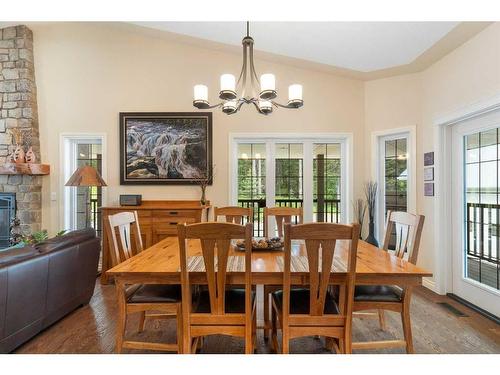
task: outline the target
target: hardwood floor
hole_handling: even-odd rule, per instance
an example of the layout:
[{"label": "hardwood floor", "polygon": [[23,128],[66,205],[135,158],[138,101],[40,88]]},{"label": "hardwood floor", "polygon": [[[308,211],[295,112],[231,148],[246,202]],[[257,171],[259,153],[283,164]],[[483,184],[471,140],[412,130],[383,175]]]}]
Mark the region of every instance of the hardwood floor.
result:
[{"label": "hardwood floor", "polygon": [[[500,326],[446,296],[439,296],[425,288],[421,287],[414,292],[411,311],[415,353],[500,353]],[[72,313],[17,349],[14,353],[113,353],[115,342],[115,329],[116,307],[114,285],[102,285],[97,281],[94,295],[89,305],[79,308]],[[353,319],[353,341],[392,339],[403,337],[399,315],[386,311],[387,330],[383,331],[379,329],[378,320],[366,317]],[[147,321],[145,331],[137,334],[138,318],[134,316],[129,319],[127,333],[128,337],[145,338],[162,342],[175,342],[175,322],[166,320],[161,321],[153,320]],[[212,336],[205,340],[201,353],[244,353],[244,340],[222,336]],[[290,348],[290,353],[328,353],[322,340],[310,337],[292,340]],[[269,344],[263,340],[262,331],[258,331],[257,353],[270,353]],[[365,351],[353,351],[365,353],[404,353],[403,349],[392,349]],[[458,317],[442,304],[447,303],[467,316]]]}]

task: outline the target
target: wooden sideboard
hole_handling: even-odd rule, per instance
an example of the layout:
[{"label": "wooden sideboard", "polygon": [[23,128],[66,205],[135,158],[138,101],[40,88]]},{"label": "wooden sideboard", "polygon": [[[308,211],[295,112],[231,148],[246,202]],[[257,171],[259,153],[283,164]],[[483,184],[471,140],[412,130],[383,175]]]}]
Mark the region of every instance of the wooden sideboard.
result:
[{"label": "wooden sideboard", "polygon": [[[105,224],[108,216],[121,212],[128,212],[137,211],[139,219],[139,223],[143,245],[144,249],[148,248],[165,238],[177,235],[177,223],[192,223],[208,221],[209,210],[210,206],[208,202],[206,205],[201,205],[199,201],[189,200],[144,200],[140,206],[119,206],[101,207],[103,227]],[[106,230],[103,230],[102,247],[103,251],[102,256],[102,265],[101,282],[105,284],[108,282],[106,271],[114,266],[111,262],[111,258],[109,252],[109,241]],[[131,238],[131,244],[136,243]],[[132,250],[136,253],[136,248]]]}]

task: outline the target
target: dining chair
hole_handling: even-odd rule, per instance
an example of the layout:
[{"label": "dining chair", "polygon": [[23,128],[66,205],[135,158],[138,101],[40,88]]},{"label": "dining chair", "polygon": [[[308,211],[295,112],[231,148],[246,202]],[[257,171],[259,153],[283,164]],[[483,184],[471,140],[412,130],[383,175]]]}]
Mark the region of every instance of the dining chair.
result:
[{"label": "dining chair", "polygon": [[[396,286],[384,285],[358,285],[355,287],[354,300],[354,311],[378,310],[378,316],[381,329],[385,329],[385,322],[384,311],[386,310],[400,313],[402,321],[404,340],[389,340],[379,341],[357,342],[353,343],[353,348],[358,349],[368,349],[394,347],[404,346],[407,353],[414,353],[411,328],[410,313],[410,303],[412,287],[406,287],[402,289]],[[395,230],[396,236],[396,241],[394,251],[394,255],[399,258],[403,258],[407,257],[408,262],[416,265],[422,231],[425,218],[423,215],[417,215],[405,212],[387,211],[386,229],[383,246],[383,250],[390,251],[391,237]]]},{"label": "dining chair", "polygon": [[303,222],[303,208],[301,207],[293,208],[295,207],[264,207],[264,237],[274,237],[269,231],[270,218],[274,217],[276,222],[277,228],[278,237],[283,238],[283,232],[284,224],[292,222],[292,218],[296,217],[297,221],[296,224],[299,224]]},{"label": "dining chair", "polygon": [[[252,288],[251,267],[251,242],[253,226],[249,222],[245,226],[231,223],[213,223],[178,224],[178,236],[180,252],[180,261],[182,292],[182,300],[184,315],[183,323],[184,345],[186,352],[190,350],[194,338],[219,334],[245,338],[245,354],[253,353],[255,346],[256,312],[256,301],[255,294]],[[200,288],[197,298],[192,298],[190,274],[197,271],[205,273],[208,288]],[[230,272],[244,272],[244,288],[227,288],[226,282],[228,267]],[[188,258],[187,253],[188,245],[187,241],[195,239],[201,242],[202,255]],[[245,255],[229,255],[235,239],[245,239]]]},{"label": "dining chair", "polygon": [[[323,336],[333,341],[337,350],[343,353],[351,353],[351,332],[357,250],[360,229],[359,224],[346,225],[329,223],[314,223],[294,225],[287,223],[285,227],[285,243],[283,267],[283,282],[282,289],[272,293],[272,340],[273,348],[277,351],[278,347],[277,334],[278,324],[282,331],[282,353],[289,353],[289,340],[299,337],[310,336]],[[329,288],[337,242],[339,240],[347,240],[348,258],[344,275],[341,281],[338,302]],[[291,273],[293,267],[293,272],[304,272],[308,274],[309,285],[305,288],[292,287]],[[292,256],[292,240],[303,240],[306,256]]]},{"label": "dining chair", "polygon": [[253,210],[249,207],[230,206],[226,207],[214,207],[214,221],[218,221],[219,216],[224,216],[226,222],[230,223],[239,224],[243,224],[243,218],[246,217],[246,222],[253,222]]},{"label": "dining chair", "polygon": [[[125,285],[118,277],[115,281],[116,286],[119,310],[116,337],[116,352],[121,353],[123,348],[134,349],[144,349],[166,351],[175,351],[182,354],[182,323],[181,288],[177,285],[143,284]],[[143,249],[138,217],[137,212],[121,212],[113,215],[109,215],[105,227],[109,241],[109,246],[112,260],[115,265],[125,261]],[[151,317],[165,319],[177,318],[177,340],[175,344],[171,344],[133,341],[125,340],[126,323],[128,314],[140,313],[138,332],[144,331],[146,317]],[[131,237],[133,237],[135,244],[135,251],[133,251]],[[119,242],[117,238],[118,231]]]},{"label": "dining chair", "polygon": [[[303,208],[301,207],[296,208],[292,207],[264,207],[264,238],[275,237],[269,234],[270,217],[274,217],[276,222],[278,237],[283,238],[284,224],[292,222],[292,218],[296,217],[296,223],[299,224],[303,222]],[[264,304],[263,302],[264,333],[264,340],[268,339],[271,327],[270,314],[270,293],[279,289],[279,286],[268,285],[264,285],[263,292]]]}]

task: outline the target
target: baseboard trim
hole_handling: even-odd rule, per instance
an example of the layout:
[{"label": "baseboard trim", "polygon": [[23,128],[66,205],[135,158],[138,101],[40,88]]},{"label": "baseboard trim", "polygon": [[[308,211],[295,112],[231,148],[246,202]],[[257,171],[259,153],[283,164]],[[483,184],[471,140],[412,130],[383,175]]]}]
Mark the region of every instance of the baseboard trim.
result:
[{"label": "baseboard trim", "polygon": [[481,315],[493,321],[498,324],[500,324],[500,318],[481,308],[456,295],[452,293],[447,293],[447,296],[454,300],[475,311]]},{"label": "baseboard trim", "polygon": [[422,286],[427,287],[425,288],[429,289],[434,292],[439,294],[436,290],[436,286],[435,282],[432,279],[426,278],[425,277],[422,281]]}]

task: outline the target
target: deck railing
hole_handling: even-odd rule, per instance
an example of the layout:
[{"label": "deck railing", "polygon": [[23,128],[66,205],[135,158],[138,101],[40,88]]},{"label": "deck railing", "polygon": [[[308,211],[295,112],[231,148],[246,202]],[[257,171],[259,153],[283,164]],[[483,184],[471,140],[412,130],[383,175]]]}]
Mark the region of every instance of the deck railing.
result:
[{"label": "deck railing", "polygon": [[470,273],[473,273],[472,278],[478,281],[500,289],[500,205],[496,204],[474,203],[467,203],[466,220],[466,252],[468,257],[469,273],[468,277],[471,277]]},{"label": "deck railing", "polygon": [[[318,201],[316,198],[313,202],[316,209],[314,213],[314,221],[329,222],[338,223],[340,219],[340,200],[336,199],[322,199],[318,206]],[[263,210],[266,205],[266,200],[264,199],[238,199],[238,205],[242,207],[249,207],[253,209],[254,236],[259,237],[264,236],[264,217]],[[297,208],[303,206],[303,199],[275,199],[275,206],[282,207],[292,207]],[[323,208],[319,209],[321,204],[323,204]]]}]

